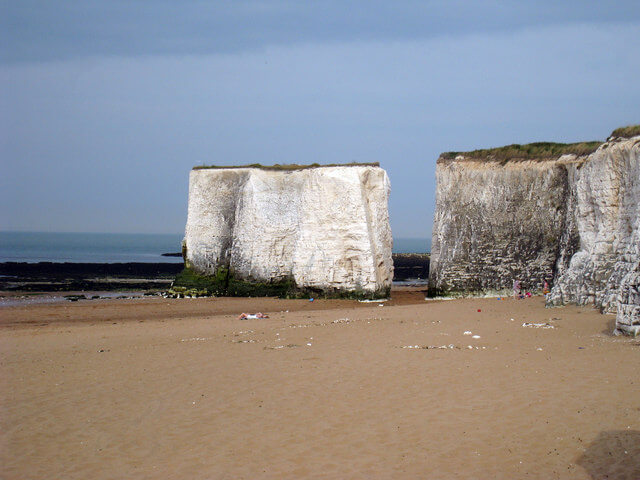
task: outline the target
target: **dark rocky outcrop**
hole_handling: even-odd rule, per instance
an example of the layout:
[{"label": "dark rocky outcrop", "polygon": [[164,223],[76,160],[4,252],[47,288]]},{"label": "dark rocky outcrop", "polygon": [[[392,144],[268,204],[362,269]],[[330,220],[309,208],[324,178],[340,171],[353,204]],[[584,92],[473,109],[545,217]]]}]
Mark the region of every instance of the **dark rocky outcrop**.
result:
[{"label": "dark rocky outcrop", "polygon": [[411,253],[397,253],[392,255],[394,270],[393,281],[421,280],[428,281],[429,271],[429,254]]},{"label": "dark rocky outcrop", "polygon": [[39,291],[79,291],[150,290],[164,290],[169,287],[177,273],[182,270],[183,265],[179,263],[68,263],[42,262],[38,263],[5,262],[0,264],[0,290]]}]

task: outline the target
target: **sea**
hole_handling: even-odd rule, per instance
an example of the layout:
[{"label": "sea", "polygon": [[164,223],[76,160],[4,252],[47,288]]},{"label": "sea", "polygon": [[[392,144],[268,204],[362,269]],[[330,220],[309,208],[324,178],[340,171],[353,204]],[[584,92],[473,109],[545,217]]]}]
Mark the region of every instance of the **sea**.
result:
[{"label": "sea", "polygon": [[[43,262],[102,263],[126,263],[131,262],[154,263],[182,263],[182,257],[161,256],[165,253],[176,253],[181,251],[182,234],[148,234],[80,233],[22,232],[0,232],[0,262],[26,262],[30,263]],[[430,238],[394,238],[393,253],[427,253],[430,249]]]}]

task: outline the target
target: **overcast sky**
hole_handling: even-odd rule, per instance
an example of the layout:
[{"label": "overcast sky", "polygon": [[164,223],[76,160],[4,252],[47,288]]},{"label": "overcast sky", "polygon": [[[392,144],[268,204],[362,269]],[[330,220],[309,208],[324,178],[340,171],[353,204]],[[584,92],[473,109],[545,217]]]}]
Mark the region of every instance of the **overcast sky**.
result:
[{"label": "overcast sky", "polygon": [[133,0],[123,1],[0,1],[0,230],[108,232],[180,233],[186,222],[188,175],[191,166],[204,164],[380,162],[392,180],[390,212],[394,237],[430,237],[435,199],[435,163],[439,153],[537,141],[570,142],[605,138],[614,128],[640,122],[640,9],[636,0],[615,2],[539,1],[176,1]]}]

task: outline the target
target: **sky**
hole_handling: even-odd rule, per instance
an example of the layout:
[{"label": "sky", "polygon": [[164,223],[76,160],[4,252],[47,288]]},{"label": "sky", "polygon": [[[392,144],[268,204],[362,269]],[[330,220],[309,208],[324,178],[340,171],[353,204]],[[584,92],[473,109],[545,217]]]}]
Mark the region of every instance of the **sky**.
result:
[{"label": "sky", "polygon": [[377,162],[388,172],[392,187],[389,208],[394,237],[430,237],[435,203],[435,166],[439,153],[538,141],[570,142],[605,139],[615,127],[640,123],[640,10],[636,0],[616,2],[615,8],[603,1],[304,1],[98,0],[72,1],[0,0],[0,230],[141,233],[181,233],[186,223],[189,169],[198,165]]}]

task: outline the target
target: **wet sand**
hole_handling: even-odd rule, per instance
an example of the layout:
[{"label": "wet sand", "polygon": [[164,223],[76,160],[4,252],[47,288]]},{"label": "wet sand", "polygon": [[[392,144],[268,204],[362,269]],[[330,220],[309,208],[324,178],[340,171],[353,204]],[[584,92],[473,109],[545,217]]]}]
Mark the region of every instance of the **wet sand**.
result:
[{"label": "wet sand", "polygon": [[[489,298],[425,302],[422,292],[409,290],[394,293],[384,307],[347,300],[209,299],[180,299],[100,300],[48,305],[0,307],[0,477],[4,479],[47,478],[230,478],[470,478],[541,479],[640,478],[640,339],[612,337],[613,319],[584,306],[545,309],[542,297],[523,300]],[[235,317],[241,312],[268,312],[270,319],[240,321]],[[522,327],[523,323],[537,323],[550,328]]]}]

